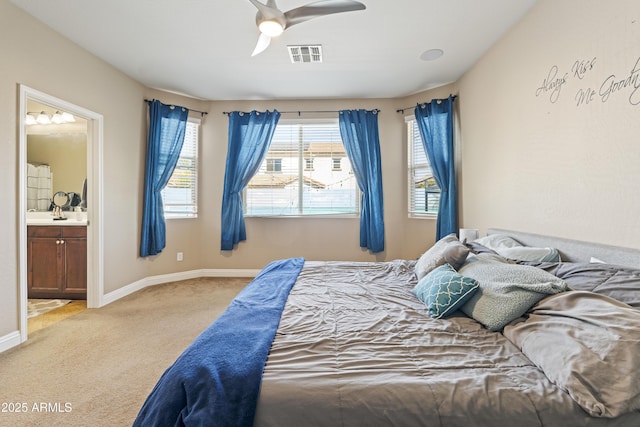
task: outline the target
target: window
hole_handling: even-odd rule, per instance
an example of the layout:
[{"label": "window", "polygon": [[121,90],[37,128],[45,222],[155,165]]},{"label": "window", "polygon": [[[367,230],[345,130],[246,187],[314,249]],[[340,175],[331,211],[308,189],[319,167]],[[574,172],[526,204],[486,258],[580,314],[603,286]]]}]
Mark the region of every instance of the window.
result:
[{"label": "window", "polygon": [[333,165],[333,170],[336,171],[340,171],[341,169],[341,164],[342,158],[338,157],[339,158],[334,158],[332,159]]},{"label": "window", "polygon": [[408,117],[407,122],[408,146],[408,186],[409,190],[408,201],[409,216],[425,216],[436,215],[438,211],[440,196],[440,190],[433,175],[430,163],[424,149],[421,136],[416,121],[414,117]]},{"label": "window", "polygon": [[306,165],[305,166],[305,170],[313,170],[314,166],[313,158],[306,158],[305,161]]},{"label": "window", "polygon": [[167,185],[162,191],[162,195],[164,207],[164,213],[166,218],[192,218],[197,217],[197,165],[199,138],[199,132],[200,120],[190,118],[187,123],[185,133],[185,138],[178,162],[172,176]]},{"label": "window", "polygon": [[[359,210],[359,193],[356,180],[342,142],[337,119],[330,121],[280,121],[276,129],[266,158],[259,170],[249,183],[244,193],[244,204],[245,214],[249,216],[296,216],[342,214],[357,215]],[[270,164],[276,159],[280,161],[280,174],[272,174]],[[336,159],[340,160],[341,170],[335,170]]]},{"label": "window", "polygon": [[276,173],[282,172],[282,159],[267,159],[266,164],[266,170],[267,172]]}]

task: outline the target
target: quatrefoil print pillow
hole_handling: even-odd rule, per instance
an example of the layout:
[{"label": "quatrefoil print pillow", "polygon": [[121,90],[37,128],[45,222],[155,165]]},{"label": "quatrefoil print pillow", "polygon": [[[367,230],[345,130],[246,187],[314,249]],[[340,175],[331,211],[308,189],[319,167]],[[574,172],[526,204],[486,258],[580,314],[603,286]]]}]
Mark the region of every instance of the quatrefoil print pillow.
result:
[{"label": "quatrefoil print pillow", "polygon": [[434,269],[421,279],[412,291],[415,296],[426,305],[430,316],[437,319],[444,318],[452,314],[458,309],[478,290],[479,284],[475,279],[463,276],[457,273],[455,269],[448,263]]}]

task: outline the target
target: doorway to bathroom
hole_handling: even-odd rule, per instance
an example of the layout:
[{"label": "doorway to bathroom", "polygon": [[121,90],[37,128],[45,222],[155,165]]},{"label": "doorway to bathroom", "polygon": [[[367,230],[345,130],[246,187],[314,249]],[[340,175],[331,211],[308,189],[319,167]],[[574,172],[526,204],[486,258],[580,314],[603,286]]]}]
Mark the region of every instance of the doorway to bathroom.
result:
[{"label": "doorway to bathroom", "polygon": [[[21,84],[20,88],[19,129],[19,200],[18,213],[20,234],[19,239],[19,304],[21,341],[25,341],[29,333],[41,328],[43,324],[53,323],[83,309],[100,307],[103,293],[101,211],[102,189],[102,138],[103,120],[102,115]],[[35,300],[45,311],[58,304],[67,308],[56,308],[38,322],[32,321]]]}]

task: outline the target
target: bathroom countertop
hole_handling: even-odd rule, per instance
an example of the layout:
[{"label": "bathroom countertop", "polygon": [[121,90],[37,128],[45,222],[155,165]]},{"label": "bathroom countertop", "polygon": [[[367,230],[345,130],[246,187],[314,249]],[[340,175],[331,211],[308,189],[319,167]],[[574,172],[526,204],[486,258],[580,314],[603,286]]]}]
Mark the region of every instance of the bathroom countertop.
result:
[{"label": "bathroom countertop", "polygon": [[87,226],[88,224],[86,212],[64,212],[65,219],[55,219],[50,212],[27,212],[26,222],[27,226],[31,225],[44,226]]}]

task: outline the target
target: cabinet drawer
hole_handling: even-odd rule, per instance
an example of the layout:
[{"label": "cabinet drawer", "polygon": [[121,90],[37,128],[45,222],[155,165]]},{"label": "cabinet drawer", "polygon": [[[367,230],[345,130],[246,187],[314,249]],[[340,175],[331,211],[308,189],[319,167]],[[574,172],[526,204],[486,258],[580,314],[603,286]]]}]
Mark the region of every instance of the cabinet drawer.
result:
[{"label": "cabinet drawer", "polygon": [[82,226],[70,226],[64,227],[65,226],[61,227],[61,233],[62,237],[86,237],[87,235],[86,227]]},{"label": "cabinet drawer", "polygon": [[27,226],[28,230],[27,232],[28,237],[60,237],[61,232],[60,227],[54,226]]},{"label": "cabinet drawer", "polygon": [[87,236],[87,231],[85,226],[28,226],[27,236],[30,237],[72,237],[83,238]]}]

